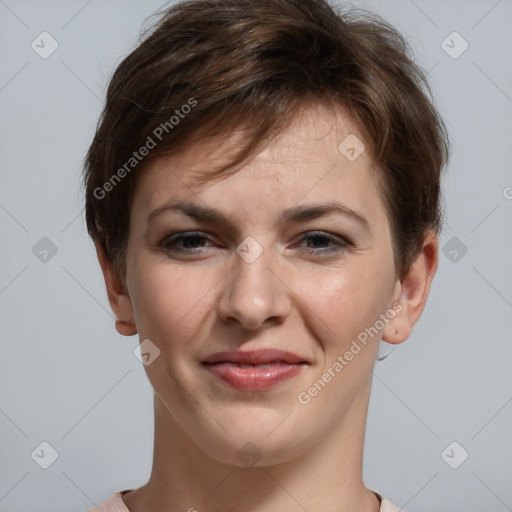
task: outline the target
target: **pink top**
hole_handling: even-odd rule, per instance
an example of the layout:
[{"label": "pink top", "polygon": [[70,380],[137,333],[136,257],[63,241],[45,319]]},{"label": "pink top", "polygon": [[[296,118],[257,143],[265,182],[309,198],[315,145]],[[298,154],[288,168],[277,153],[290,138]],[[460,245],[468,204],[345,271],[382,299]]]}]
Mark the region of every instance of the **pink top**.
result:
[{"label": "pink top", "polygon": [[[90,508],[87,512],[130,512],[122,499],[122,495],[127,493],[131,490],[124,490],[116,493],[111,497],[103,502],[97,507]],[[374,491],[373,492],[378,496],[381,501],[380,512],[406,512],[402,509],[399,509],[395,504],[378,493]]]}]

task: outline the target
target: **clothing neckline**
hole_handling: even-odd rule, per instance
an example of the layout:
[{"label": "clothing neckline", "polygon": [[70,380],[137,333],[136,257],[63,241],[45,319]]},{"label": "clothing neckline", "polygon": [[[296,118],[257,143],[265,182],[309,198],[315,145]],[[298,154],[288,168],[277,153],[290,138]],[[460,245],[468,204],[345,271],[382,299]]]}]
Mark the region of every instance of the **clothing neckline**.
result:
[{"label": "clothing neckline", "polygon": [[[375,491],[370,489],[374,494],[377,498],[379,502],[379,510],[383,509],[382,508],[383,500],[385,499],[382,495]],[[123,496],[132,491],[134,490],[132,489],[127,489],[120,491],[117,493],[120,496],[124,506],[127,508],[122,499],[122,495]]]}]

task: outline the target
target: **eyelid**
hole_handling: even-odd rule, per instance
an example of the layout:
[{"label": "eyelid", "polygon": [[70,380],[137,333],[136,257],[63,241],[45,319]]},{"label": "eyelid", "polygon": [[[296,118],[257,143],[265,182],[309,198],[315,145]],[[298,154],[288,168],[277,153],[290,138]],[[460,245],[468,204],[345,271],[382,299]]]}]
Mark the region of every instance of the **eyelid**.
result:
[{"label": "eyelid", "polygon": [[[302,233],[298,235],[298,239],[301,240],[305,238],[316,236],[321,236],[329,239],[334,241],[338,241],[344,243],[351,244],[350,240],[343,236],[334,234],[319,230],[310,230]],[[178,231],[164,237],[161,243],[173,238],[178,240],[182,238],[197,236],[201,237],[208,238],[213,235],[207,231],[187,230],[182,231]]]},{"label": "eyelid", "polygon": [[305,238],[317,236],[324,237],[333,241],[338,242],[344,244],[351,244],[351,242],[345,237],[341,235],[336,235],[336,234],[320,230],[309,230],[299,235],[299,239],[301,240]]},{"label": "eyelid", "polygon": [[313,231],[308,231],[302,234],[300,239],[297,241],[300,242],[317,236],[324,238],[334,244],[333,246],[324,248],[305,247],[306,252],[313,254],[320,254],[339,253],[348,249],[352,245],[350,241],[346,238],[342,236],[318,230],[311,230]]},{"label": "eyelid", "polygon": [[[305,241],[314,237],[318,237],[323,238],[334,245],[330,247],[304,247],[303,249],[310,254],[319,255],[325,255],[345,251],[348,247],[353,245],[346,237],[319,230],[310,230],[300,234],[298,239],[293,243],[292,248],[295,248],[300,242]],[[205,231],[199,231],[195,230],[189,231],[186,230],[173,233],[167,236],[160,242],[159,247],[165,252],[169,252],[173,251],[178,253],[191,254],[199,253],[208,248],[203,246],[194,248],[178,248],[177,244],[182,240],[197,237],[204,241],[210,241],[211,234]]]}]

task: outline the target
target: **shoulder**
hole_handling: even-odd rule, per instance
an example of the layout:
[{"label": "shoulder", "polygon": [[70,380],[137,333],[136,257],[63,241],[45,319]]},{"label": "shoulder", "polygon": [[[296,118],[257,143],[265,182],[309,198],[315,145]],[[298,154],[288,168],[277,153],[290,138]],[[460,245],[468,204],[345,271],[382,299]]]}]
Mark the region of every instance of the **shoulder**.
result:
[{"label": "shoulder", "polygon": [[98,505],[86,511],[88,512],[130,512],[122,499],[122,495],[129,491],[127,490],[116,492],[116,493],[109,498],[104,501]]},{"label": "shoulder", "polygon": [[406,512],[406,511],[400,508],[391,501],[383,496],[379,493],[375,491],[373,491],[379,498],[381,502],[379,512]]}]

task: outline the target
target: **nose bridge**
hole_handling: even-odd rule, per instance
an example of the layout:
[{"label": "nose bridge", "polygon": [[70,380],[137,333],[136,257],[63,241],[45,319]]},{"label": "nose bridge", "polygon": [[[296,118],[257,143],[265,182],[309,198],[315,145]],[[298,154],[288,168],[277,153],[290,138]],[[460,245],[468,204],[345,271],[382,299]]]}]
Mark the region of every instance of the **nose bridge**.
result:
[{"label": "nose bridge", "polygon": [[288,311],[289,305],[283,285],[270,269],[277,266],[273,260],[273,253],[271,249],[262,247],[255,239],[248,237],[237,247],[232,269],[228,282],[219,303],[220,315],[226,320],[236,320],[246,328],[257,328],[270,318],[283,318]]}]

